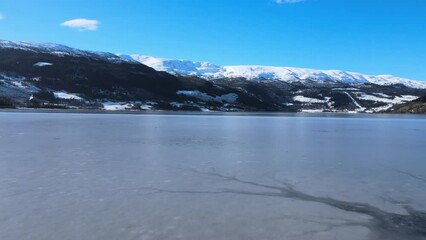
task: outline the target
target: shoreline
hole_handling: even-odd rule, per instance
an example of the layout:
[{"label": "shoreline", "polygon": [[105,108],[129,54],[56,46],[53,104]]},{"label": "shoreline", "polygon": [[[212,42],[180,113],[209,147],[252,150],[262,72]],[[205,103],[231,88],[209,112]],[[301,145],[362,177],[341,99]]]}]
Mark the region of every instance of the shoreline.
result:
[{"label": "shoreline", "polygon": [[110,111],[112,110],[78,109],[47,109],[43,108],[39,109],[25,108],[9,109],[11,108],[0,109],[0,113],[49,113],[56,114],[60,113],[71,114],[84,114],[107,115],[150,115],[191,116],[246,116],[269,117],[320,117],[365,118],[411,118],[413,117],[423,119],[421,118],[426,118],[426,114],[396,113],[374,113],[352,112],[269,112],[265,111],[249,112],[226,112],[212,111],[208,112],[188,111],[151,110],[142,111],[118,110]]}]

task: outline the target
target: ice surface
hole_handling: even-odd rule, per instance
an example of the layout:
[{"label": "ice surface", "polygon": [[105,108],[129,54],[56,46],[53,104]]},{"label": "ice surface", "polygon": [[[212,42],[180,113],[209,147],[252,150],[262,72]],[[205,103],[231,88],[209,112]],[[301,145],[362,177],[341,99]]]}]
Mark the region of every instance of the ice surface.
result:
[{"label": "ice surface", "polygon": [[[425,150],[426,118],[421,116],[353,115],[313,115],[295,114],[273,115],[161,115],[5,113],[0,111],[0,240],[109,239],[202,240],[316,239],[373,240],[390,239],[419,240],[425,237],[398,234],[386,235],[370,216],[340,209],[321,203],[280,196],[278,191],[232,180],[236,178],[272,186],[292,186],[297,190],[315,196],[369,204],[389,213],[407,214],[404,204],[419,210],[426,210],[425,182],[421,180],[426,171]],[[226,179],[194,170],[231,176]]]}]

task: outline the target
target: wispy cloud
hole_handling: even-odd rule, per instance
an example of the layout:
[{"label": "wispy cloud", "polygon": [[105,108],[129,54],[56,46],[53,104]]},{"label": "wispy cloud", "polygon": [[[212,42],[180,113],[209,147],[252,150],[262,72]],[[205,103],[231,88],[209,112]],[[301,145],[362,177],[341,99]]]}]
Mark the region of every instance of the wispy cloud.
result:
[{"label": "wispy cloud", "polygon": [[6,19],[5,18],[5,17],[1,12],[0,14],[0,20]]},{"label": "wispy cloud", "polygon": [[97,30],[99,23],[97,20],[92,20],[81,18],[77,18],[79,19],[74,19],[66,21],[60,24],[62,26],[67,27],[74,28],[80,31],[93,31]]},{"label": "wispy cloud", "polygon": [[306,0],[273,0],[276,2],[274,3],[281,4],[290,4],[303,2]]}]

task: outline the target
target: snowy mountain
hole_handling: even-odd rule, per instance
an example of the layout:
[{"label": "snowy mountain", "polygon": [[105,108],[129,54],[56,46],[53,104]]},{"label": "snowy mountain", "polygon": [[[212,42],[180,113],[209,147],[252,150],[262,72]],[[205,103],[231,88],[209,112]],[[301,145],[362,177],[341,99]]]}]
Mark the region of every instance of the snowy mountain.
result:
[{"label": "snowy mountain", "polygon": [[373,76],[334,70],[319,70],[283,67],[257,66],[220,66],[209,63],[167,59],[136,55],[119,55],[110,53],[81,50],[58,44],[48,43],[16,42],[0,40],[0,108],[43,108],[125,110],[222,111],[267,111],[290,112],[378,112],[391,109],[426,95],[426,83],[385,75]]},{"label": "snowy mountain", "polygon": [[418,81],[397,77],[390,75],[368,75],[354,72],[350,72],[338,70],[319,70],[303,68],[264,66],[247,66],[243,65],[237,66],[221,66],[206,62],[195,62],[187,60],[182,60],[159,58],[134,54],[130,55],[120,55],[104,52],[86,51],[73,48],[61,44],[0,40],[0,48],[21,50],[61,56],[88,57],[115,63],[120,63],[125,62],[130,63],[134,63],[138,62],[153,68],[158,71],[163,71],[177,75],[184,75],[195,76],[207,79],[230,78],[245,78],[249,80],[278,80],[288,82],[302,82],[308,80],[318,82],[337,82],[351,84],[361,84],[370,83],[385,86],[399,84],[412,88],[422,89],[426,89],[426,82]]},{"label": "snowy mountain", "polygon": [[163,71],[178,75],[185,75],[196,76],[204,78],[218,78],[225,76],[220,74],[223,72],[223,68],[217,65],[212,64],[207,62],[194,62],[186,60],[178,60],[158,58],[149,56],[145,56],[134,54],[130,55],[119,55],[122,59],[129,60],[134,60],[138,62],[153,68],[158,71]]},{"label": "snowy mountain", "polygon": [[370,83],[384,86],[391,85],[400,84],[411,88],[426,89],[426,82],[418,81],[397,77],[390,75],[369,75],[338,70],[318,70],[302,68],[266,66],[220,66],[206,62],[194,62],[186,60],[179,60],[159,58],[134,54],[132,55],[120,55],[123,59],[130,60],[134,60],[151,67],[159,71],[164,71],[178,75],[186,75],[195,76],[207,79],[228,78],[245,78],[249,80],[278,80],[288,82],[302,82],[308,80],[318,82],[337,82],[351,84],[361,84]]}]

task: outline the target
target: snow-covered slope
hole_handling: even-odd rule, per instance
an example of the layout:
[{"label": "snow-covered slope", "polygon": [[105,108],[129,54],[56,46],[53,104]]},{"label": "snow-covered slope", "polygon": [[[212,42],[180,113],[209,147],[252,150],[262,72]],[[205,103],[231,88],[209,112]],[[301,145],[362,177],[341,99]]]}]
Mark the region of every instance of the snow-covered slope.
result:
[{"label": "snow-covered slope", "polygon": [[153,57],[149,56],[145,56],[134,54],[130,55],[118,55],[122,58],[128,60],[135,60],[143,64],[153,68],[158,71],[165,71],[173,74],[180,75],[186,75],[197,76],[205,78],[214,78],[221,77],[220,73],[223,71],[222,67],[206,62],[194,62],[186,60],[178,60],[158,58]]},{"label": "snow-covered slope", "polygon": [[401,84],[411,88],[426,89],[426,82],[418,81],[397,77],[390,75],[369,75],[352,72],[348,72],[339,70],[318,70],[302,68],[266,66],[220,66],[206,62],[194,62],[186,60],[179,60],[159,58],[134,54],[132,55],[120,55],[123,59],[130,60],[134,60],[160,71],[165,71],[173,74],[182,75],[190,75],[208,79],[219,78],[237,78],[242,77],[251,80],[278,80],[290,82],[304,81],[307,80],[319,82],[341,82],[351,84],[356,84],[371,83],[379,85],[388,85]]},{"label": "snow-covered slope", "polygon": [[93,58],[104,60],[106,61],[118,63],[123,62],[134,62],[134,60],[120,58],[120,57],[114,54],[105,52],[85,51],[69,47],[64,45],[51,43],[30,42],[20,41],[14,41],[0,40],[0,49],[11,49],[27,51],[35,52],[39,53],[50,54],[60,56],[88,57]]}]

